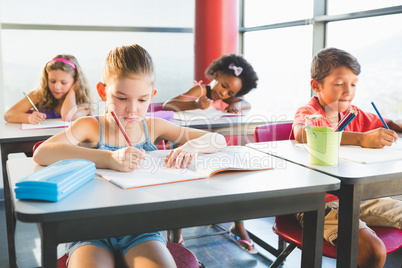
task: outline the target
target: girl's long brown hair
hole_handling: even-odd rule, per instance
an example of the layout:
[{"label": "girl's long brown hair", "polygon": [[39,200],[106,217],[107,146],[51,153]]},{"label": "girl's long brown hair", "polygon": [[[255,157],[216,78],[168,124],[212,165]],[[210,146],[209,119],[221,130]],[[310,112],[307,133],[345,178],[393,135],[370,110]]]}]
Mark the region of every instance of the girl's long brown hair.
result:
[{"label": "girl's long brown hair", "polygon": [[67,63],[60,61],[50,61],[45,65],[40,83],[40,87],[37,89],[39,98],[38,106],[41,108],[50,109],[55,108],[57,101],[54,97],[50,91],[48,84],[48,75],[50,71],[57,70],[61,70],[66,72],[72,75],[74,79],[74,83],[72,87],[76,94],[76,99],[77,105],[86,103],[89,107],[91,103],[90,90],[90,86],[87,79],[82,70],[82,69],[77,60],[74,56],[65,54],[60,54],[52,59],[61,58],[71,61],[77,68],[75,69]]}]

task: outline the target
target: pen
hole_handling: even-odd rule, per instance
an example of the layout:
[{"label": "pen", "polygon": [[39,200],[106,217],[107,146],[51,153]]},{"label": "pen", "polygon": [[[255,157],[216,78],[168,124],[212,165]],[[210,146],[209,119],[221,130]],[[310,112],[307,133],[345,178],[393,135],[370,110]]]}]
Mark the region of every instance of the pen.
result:
[{"label": "pen", "polygon": [[383,124],[386,129],[389,129],[388,125],[386,124],[383,118],[378,110],[375,105],[374,102],[371,102],[371,103],[377,114],[381,120]]},{"label": "pen", "polygon": [[37,109],[37,108],[25,92],[23,92],[24,95],[30,103],[35,111],[38,112],[40,111]]},{"label": "pen", "polygon": [[123,134],[125,138],[130,146],[131,147],[133,147],[133,145],[126,132],[120,122],[117,116],[114,111],[111,111],[111,113],[118,126],[120,130]]}]

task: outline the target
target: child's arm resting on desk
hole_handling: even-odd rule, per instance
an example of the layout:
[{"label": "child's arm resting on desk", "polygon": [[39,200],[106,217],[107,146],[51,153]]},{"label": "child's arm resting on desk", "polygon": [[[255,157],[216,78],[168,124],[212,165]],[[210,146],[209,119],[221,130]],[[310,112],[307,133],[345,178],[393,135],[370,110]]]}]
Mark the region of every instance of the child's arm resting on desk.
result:
[{"label": "child's arm resting on desk", "polygon": [[397,132],[402,132],[402,119],[398,119],[400,120],[388,120],[388,127],[393,130]]},{"label": "child's arm resting on desk", "polygon": [[343,132],[342,136],[341,145],[358,145],[365,148],[382,148],[385,146],[390,146],[399,138],[395,131],[388,129],[382,128],[378,128],[373,130],[361,133],[362,132],[346,132],[348,131]]},{"label": "child's arm resting on desk", "polygon": [[[66,131],[51,137],[39,146],[34,153],[33,158],[36,163],[40,165],[49,165],[58,161],[66,159],[75,159],[73,158],[85,159],[94,162],[97,168],[108,168],[124,172],[131,171],[139,167],[144,157],[144,152],[145,151],[129,147],[121,149],[116,151],[98,150],[92,148],[99,142],[99,126],[97,120],[91,117],[77,119]],[[85,147],[80,146],[85,143]]]},{"label": "child's arm resting on desk", "polygon": [[226,102],[225,103],[229,104],[229,106],[225,108],[225,112],[232,113],[238,113],[242,111],[243,110],[250,109],[251,107],[250,103],[240,97],[231,97],[222,101]]},{"label": "child's arm resting on desk", "polygon": [[[46,115],[44,113],[36,112],[35,110],[31,113],[27,113],[32,107],[32,106],[26,98],[23,98],[17,103],[13,106],[4,114],[4,118],[7,122],[12,123],[19,123],[38,124],[44,120],[46,119]],[[28,97],[32,100],[32,102],[36,104],[38,101],[38,97],[34,90],[33,92],[28,93]]]},{"label": "child's arm resting on desk", "polygon": [[402,121],[400,120],[390,121],[392,120],[387,120],[387,124],[390,129],[387,129],[383,127],[374,129],[366,132],[361,133],[355,132],[344,132],[342,135],[342,139],[341,144],[348,145],[359,145],[365,148],[382,148],[385,146],[391,146],[398,138],[398,134],[394,131],[402,132]]},{"label": "child's arm resting on desk", "polygon": [[61,116],[64,121],[73,121],[81,117],[85,116],[90,115],[90,111],[89,106],[91,104],[83,105],[77,105],[76,100],[76,95],[74,88],[74,87],[70,89],[65,98],[61,108]]},{"label": "child's arm resting on desk", "polygon": [[201,86],[196,85],[192,88],[183,94],[175,97],[167,101],[163,105],[163,110],[181,111],[197,109],[207,109],[210,105],[210,100],[206,96],[206,89],[201,90]]}]

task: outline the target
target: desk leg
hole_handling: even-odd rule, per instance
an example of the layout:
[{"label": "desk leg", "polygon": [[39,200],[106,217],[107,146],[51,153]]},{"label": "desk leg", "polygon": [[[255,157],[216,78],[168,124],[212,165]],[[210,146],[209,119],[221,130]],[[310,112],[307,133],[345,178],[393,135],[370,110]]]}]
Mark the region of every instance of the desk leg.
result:
[{"label": "desk leg", "polygon": [[41,259],[42,263],[41,267],[44,268],[52,268],[57,267],[57,247],[58,243],[56,242],[56,238],[57,234],[56,233],[53,225],[46,223],[42,223],[44,224],[38,224],[38,228],[40,232],[41,240]]},{"label": "desk leg", "polygon": [[361,194],[362,188],[358,185],[347,185],[341,184],[341,188],[339,196],[339,218],[338,227],[337,268],[346,268],[348,267],[353,268],[357,267],[358,243],[359,221],[360,209],[360,205],[362,193]]},{"label": "desk leg", "polygon": [[7,172],[6,167],[6,162],[8,158],[8,152],[3,144],[1,148],[2,170],[4,193],[5,208],[6,220],[7,235],[8,249],[9,262],[10,268],[16,268],[17,266],[16,262],[15,241],[15,226],[16,222],[14,217],[11,196],[10,189]]},{"label": "desk leg", "polygon": [[325,208],[325,196],[323,196],[320,208],[316,211],[305,212],[304,217],[303,229],[302,244],[302,252],[301,267],[322,267],[323,239],[324,224]]}]

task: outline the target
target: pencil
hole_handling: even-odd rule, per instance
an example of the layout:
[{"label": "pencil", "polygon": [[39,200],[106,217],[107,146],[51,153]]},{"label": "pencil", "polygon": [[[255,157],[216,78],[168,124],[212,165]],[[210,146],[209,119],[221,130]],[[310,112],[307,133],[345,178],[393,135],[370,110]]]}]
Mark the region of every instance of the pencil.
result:
[{"label": "pencil", "polygon": [[181,96],[190,98],[194,99],[198,99],[200,97],[197,97],[189,95],[182,94]]},{"label": "pencil", "polygon": [[338,131],[343,131],[346,127],[356,116],[358,112],[359,111],[353,111],[351,114],[351,115],[344,123]]},{"label": "pencil", "polygon": [[124,136],[126,140],[130,146],[131,147],[133,147],[133,145],[126,132],[114,111],[111,111],[111,113],[118,126],[120,130]]},{"label": "pencil", "polygon": [[37,109],[37,108],[25,92],[23,92],[24,95],[30,103],[35,111],[38,112],[40,111]]},{"label": "pencil", "polygon": [[358,113],[358,110],[354,110],[354,109],[352,110],[348,110],[348,112],[344,115],[340,121],[336,126],[333,131],[334,132],[338,132],[343,131],[350,122],[355,118]]},{"label": "pencil", "polygon": [[333,130],[333,132],[335,132],[339,131],[339,130],[344,122],[350,115],[350,111],[349,109],[341,119]]},{"label": "pencil", "polygon": [[375,105],[374,102],[371,102],[371,103],[377,114],[381,120],[383,124],[386,129],[389,129],[388,125],[386,124],[383,118],[378,110]]}]

